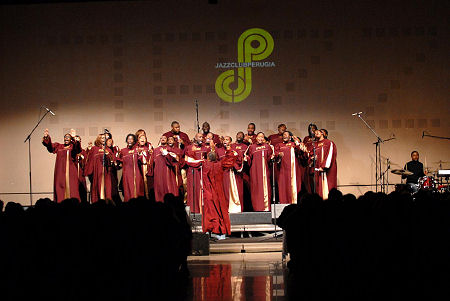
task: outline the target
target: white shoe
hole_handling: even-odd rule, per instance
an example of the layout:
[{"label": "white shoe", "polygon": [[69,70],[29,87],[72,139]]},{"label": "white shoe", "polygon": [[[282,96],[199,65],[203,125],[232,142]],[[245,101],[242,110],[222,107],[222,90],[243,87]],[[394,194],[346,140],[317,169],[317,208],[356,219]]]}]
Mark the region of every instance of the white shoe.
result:
[{"label": "white shoe", "polygon": [[227,238],[225,234],[221,234],[223,235],[218,235],[217,239],[219,240],[223,240]]}]

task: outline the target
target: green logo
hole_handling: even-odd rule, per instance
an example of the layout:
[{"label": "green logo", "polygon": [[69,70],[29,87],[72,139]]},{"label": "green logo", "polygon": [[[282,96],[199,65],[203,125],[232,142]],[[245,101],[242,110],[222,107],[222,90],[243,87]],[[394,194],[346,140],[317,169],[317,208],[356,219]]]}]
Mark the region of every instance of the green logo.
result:
[{"label": "green logo", "polygon": [[[270,67],[274,66],[274,63],[265,64],[257,62],[266,58],[272,53],[274,46],[274,42],[272,36],[265,30],[258,28],[252,28],[242,33],[238,40],[237,46],[238,52],[238,63],[232,63],[228,65],[237,66],[237,74],[235,69],[228,70],[220,74],[216,80],[215,87],[216,92],[219,97],[226,102],[236,103],[242,101],[248,97],[252,89],[252,67]],[[258,46],[254,45],[256,40]]]}]

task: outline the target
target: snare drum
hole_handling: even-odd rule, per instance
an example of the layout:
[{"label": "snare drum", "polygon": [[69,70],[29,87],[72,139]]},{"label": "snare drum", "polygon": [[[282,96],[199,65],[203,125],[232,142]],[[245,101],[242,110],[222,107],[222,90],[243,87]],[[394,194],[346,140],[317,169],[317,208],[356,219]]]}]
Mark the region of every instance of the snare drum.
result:
[{"label": "snare drum", "polygon": [[440,184],[442,185],[438,185],[437,189],[439,193],[440,192],[443,193],[447,191],[450,191],[450,186],[446,184]]},{"label": "snare drum", "polygon": [[419,189],[435,189],[437,184],[435,179],[431,176],[425,176],[420,178],[419,179],[418,181]]}]

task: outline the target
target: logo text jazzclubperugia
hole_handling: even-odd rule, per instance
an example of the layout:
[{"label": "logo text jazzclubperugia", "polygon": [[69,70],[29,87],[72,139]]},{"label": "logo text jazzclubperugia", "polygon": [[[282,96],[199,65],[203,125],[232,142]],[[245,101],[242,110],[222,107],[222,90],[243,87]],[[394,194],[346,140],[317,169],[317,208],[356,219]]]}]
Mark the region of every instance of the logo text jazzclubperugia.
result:
[{"label": "logo text jazzclubperugia", "polygon": [[238,55],[237,62],[219,63],[215,65],[217,69],[234,68],[223,72],[217,77],[215,84],[215,90],[218,96],[224,101],[234,103],[240,102],[247,98],[250,94],[252,89],[252,68],[263,67],[275,67],[275,63],[261,61],[270,56],[274,48],[274,42],[272,36],[268,32],[263,29],[257,28],[251,28],[242,33],[238,39],[237,48]]}]

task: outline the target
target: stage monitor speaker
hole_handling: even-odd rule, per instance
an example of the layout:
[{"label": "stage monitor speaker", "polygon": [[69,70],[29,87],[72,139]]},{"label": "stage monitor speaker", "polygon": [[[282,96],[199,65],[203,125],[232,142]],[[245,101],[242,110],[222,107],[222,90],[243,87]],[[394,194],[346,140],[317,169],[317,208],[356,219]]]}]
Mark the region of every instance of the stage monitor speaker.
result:
[{"label": "stage monitor speaker", "polygon": [[272,204],[271,206],[272,218],[277,218],[279,217],[286,206],[287,206],[291,204]]},{"label": "stage monitor speaker", "polygon": [[192,250],[191,254],[195,256],[201,256],[208,255],[210,254],[209,235],[204,233],[193,233],[192,242]]}]

